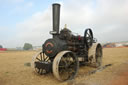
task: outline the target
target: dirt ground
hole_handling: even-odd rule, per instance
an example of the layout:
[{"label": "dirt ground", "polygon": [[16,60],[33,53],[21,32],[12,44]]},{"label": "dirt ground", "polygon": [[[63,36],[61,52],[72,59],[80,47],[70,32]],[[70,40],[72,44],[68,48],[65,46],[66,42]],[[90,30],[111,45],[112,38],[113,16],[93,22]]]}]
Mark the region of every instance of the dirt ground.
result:
[{"label": "dirt ground", "polygon": [[49,74],[41,76],[34,73],[30,67],[25,65],[25,63],[27,63],[31,62],[32,58],[33,55],[37,53],[37,51],[14,51],[0,52],[0,85],[128,85],[128,48],[107,48],[103,49],[103,66],[107,64],[111,64],[113,65],[106,68],[101,71],[99,71],[94,74],[90,75],[85,75],[90,71],[92,70],[95,69],[87,66],[80,67],[78,74],[74,80],[65,82],[61,82],[55,79],[55,77],[51,74]]}]

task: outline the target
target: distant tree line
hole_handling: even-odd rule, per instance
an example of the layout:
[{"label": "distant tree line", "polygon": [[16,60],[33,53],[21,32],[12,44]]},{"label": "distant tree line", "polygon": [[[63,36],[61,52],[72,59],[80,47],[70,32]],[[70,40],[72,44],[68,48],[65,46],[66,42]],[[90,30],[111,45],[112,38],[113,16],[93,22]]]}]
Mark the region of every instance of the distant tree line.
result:
[{"label": "distant tree line", "polygon": [[0,48],[3,48],[2,44],[1,46],[0,44]]},{"label": "distant tree line", "polygon": [[24,50],[32,50],[33,48],[32,44],[28,43],[25,43],[23,47]]},{"label": "distant tree line", "polygon": [[[32,44],[28,43],[25,43],[23,47],[23,50],[32,50],[33,48]],[[0,48],[3,48],[2,44],[1,46],[0,44]]]}]

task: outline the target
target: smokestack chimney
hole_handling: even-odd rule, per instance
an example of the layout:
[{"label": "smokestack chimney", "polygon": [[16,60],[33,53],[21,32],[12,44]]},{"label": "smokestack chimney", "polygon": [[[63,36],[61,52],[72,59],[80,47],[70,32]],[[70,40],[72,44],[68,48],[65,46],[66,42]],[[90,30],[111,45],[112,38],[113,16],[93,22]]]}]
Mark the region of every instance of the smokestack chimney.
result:
[{"label": "smokestack chimney", "polygon": [[59,28],[60,14],[60,4],[56,3],[55,3],[52,5],[53,9],[53,32],[51,33],[53,36],[54,39],[59,33]]}]

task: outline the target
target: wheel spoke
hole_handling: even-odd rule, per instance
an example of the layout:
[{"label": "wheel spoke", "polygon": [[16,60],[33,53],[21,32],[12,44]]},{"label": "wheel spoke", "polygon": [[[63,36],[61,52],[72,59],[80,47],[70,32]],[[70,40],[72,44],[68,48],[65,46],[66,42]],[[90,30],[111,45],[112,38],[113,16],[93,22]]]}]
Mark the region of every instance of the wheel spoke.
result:
[{"label": "wheel spoke", "polygon": [[43,51],[43,61],[45,57],[44,52]]},{"label": "wheel spoke", "polygon": [[43,74],[43,70],[42,68],[40,74],[42,75]]},{"label": "wheel spoke", "polygon": [[35,58],[40,61],[42,61],[37,57]]},{"label": "wheel spoke", "polygon": [[39,67],[37,72],[40,73],[40,70]]},{"label": "wheel spoke", "polygon": [[49,61],[47,59],[49,58],[47,57],[43,59],[45,60],[43,61]]},{"label": "wheel spoke", "polygon": [[42,51],[40,54],[41,62],[42,60]]}]

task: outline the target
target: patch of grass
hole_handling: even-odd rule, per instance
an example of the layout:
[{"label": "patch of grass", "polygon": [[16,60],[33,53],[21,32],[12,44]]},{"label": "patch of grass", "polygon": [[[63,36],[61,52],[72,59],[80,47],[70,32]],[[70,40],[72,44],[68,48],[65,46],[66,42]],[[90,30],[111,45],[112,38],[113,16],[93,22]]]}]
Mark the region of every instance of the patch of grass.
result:
[{"label": "patch of grass", "polygon": [[31,65],[31,63],[29,62],[25,63],[24,64],[24,65],[30,67]]}]

